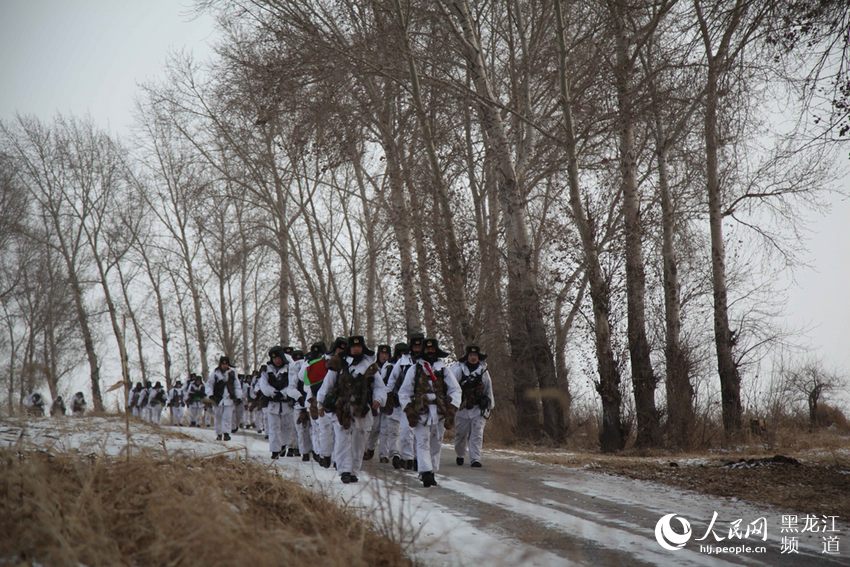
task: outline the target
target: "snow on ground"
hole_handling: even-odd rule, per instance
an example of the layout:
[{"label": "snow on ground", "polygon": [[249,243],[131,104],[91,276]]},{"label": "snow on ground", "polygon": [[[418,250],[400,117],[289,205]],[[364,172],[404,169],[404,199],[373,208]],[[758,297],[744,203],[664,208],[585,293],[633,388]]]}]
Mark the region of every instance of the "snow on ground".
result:
[{"label": "snow on ground", "polygon": [[[487,451],[485,469],[457,468],[446,450],[437,488],[423,489],[412,474],[395,471],[385,465],[367,464],[358,484],[343,485],[334,471],[290,457],[271,462],[266,441],[251,431],[237,433],[231,443],[216,442],[210,429],[154,427],[133,421],[131,425],[130,450],[145,448],[207,456],[222,453],[253,459],[343,505],[356,508],[374,518],[379,529],[401,535],[402,544],[413,538],[407,553],[424,565],[467,565],[484,562],[491,566],[507,565],[636,564],[675,565],[783,564],[792,565],[846,564],[847,550],[838,559],[821,556],[821,534],[798,534],[801,553],[793,558],[780,555],[780,517],[788,512],[727,498],[721,498],[587,470],[577,470],[535,462],[518,451]],[[65,419],[60,429],[52,420],[0,421],[0,444],[121,455],[128,444],[123,420],[90,417],[82,420]],[[695,538],[705,532],[715,510],[719,515],[717,526],[728,526],[733,519],[743,518],[745,524],[760,517],[768,517],[768,555],[711,555],[700,553],[692,540],[686,548],[669,553],[655,542],[654,527],[660,516],[675,512],[691,519]],[[842,547],[850,545],[844,525]],[[748,540],[748,545],[762,545],[761,540]]]}]

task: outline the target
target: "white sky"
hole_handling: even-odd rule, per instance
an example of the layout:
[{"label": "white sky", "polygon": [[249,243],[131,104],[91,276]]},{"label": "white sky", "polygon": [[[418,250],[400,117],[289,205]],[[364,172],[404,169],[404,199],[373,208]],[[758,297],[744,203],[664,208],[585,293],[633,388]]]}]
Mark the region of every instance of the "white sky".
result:
[{"label": "white sky", "polygon": [[[30,113],[49,120],[56,111],[90,115],[103,126],[120,135],[127,134],[131,123],[137,84],[160,76],[168,51],[183,48],[202,60],[212,55],[211,43],[215,36],[215,24],[210,16],[195,17],[189,0],[0,0],[0,118],[9,119],[17,112]],[[809,243],[811,269],[797,269],[789,294],[787,327],[810,329],[809,337],[812,351],[818,353],[832,366],[850,373],[850,198],[833,196],[831,213],[810,223],[813,229]],[[845,176],[844,191],[850,193],[850,180]],[[850,146],[841,159],[845,162]]]}]

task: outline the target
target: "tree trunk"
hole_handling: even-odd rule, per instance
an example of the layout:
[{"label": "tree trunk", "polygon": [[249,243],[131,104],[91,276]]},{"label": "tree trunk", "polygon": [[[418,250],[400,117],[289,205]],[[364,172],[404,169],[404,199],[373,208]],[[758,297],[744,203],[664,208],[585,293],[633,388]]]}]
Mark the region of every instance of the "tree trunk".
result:
[{"label": "tree trunk", "polygon": [[404,181],[399,161],[399,152],[395,141],[390,137],[386,131],[382,131],[383,138],[382,143],[386,159],[386,168],[389,182],[390,194],[390,219],[399,249],[400,275],[404,314],[405,331],[408,336],[420,330],[418,311],[418,306],[416,301],[413,262],[411,253],[410,218],[404,195]]},{"label": "tree trunk", "polygon": [[728,438],[741,431],[742,424],[742,409],[740,391],[740,376],[733,355],[734,340],[729,326],[724,239],[722,231],[721,190],[719,178],[718,153],[719,145],[717,129],[718,84],[718,74],[710,56],[706,94],[706,108],[704,121],[706,156],[706,180],[708,196],[713,294],[714,303],[713,318],[718,369],[721,385],[721,400],[724,430]]},{"label": "tree trunk", "polygon": [[396,11],[400,20],[402,39],[405,47],[408,70],[411,83],[411,93],[415,111],[422,134],[426,152],[428,165],[433,183],[433,188],[429,193],[435,198],[434,209],[436,222],[431,223],[433,229],[445,246],[438,246],[437,255],[440,259],[443,288],[446,296],[450,331],[455,352],[463,352],[466,344],[471,340],[470,315],[465,293],[465,280],[449,197],[439,161],[431,127],[422,99],[418,71],[414,57],[410,50],[407,26],[399,0],[396,0]]},{"label": "tree trunk", "polygon": [[660,444],[659,418],[655,403],[655,393],[657,382],[650,360],[650,349],[646,333],[645,304],[645,275],[642,253],[642,229],[640,219],[640,199],[636,175],[637,167],[637,155],[634,136],[635,120],[632,89],[631,85],[633,68],[623,6],[614,1],[610,4],[615,31],[616,55],[615,78],[619,111],[619,148],[625,228],[625,248],[627,311],[627,331],[637,422],[636,447],[656,446]]},{"label": "tree trunk", "polygon": [[695,420],[693,404],[694,390],[689,378],[688,360],[681,344],[681,310],[679,290],[678,267],[674,244],[676,214],[670,190],[664,129],[656,106],[656,153],[662,213],[662,238],[663,284],[665,311],[665,359],[667,370],[666,388],[668,415],[668,441],[675,447],[685,449],[690,446],[690,434]]},{"label": "tree trunk", "polygon": [[[541,309],[539,295],[533,271],[523,191],[518,185],[512,155],[502,119],[488,78],[481,47],[467,3],[456,1],[453,5],[458,15],[461,29],[456,32],[460,36],[471,77],[480,101],[478,107],[481,124],[493,151],[497,174],[497,189],[504,222],[507,245],[508,293],[511,357],[514,366],[515,388],[517,411],[517,435],[526,438],[539,438],[540,410],[534,394],[538,386],[546,391],[556,387],[556,375],[553,358]],[[544,432],[555,440],[560,439],[564,433],[563,412],[557,399],[543,398]]]},{"label": "tree trunk", "polygon": [[565,123],[565,150],[567,154],[569,201],[582,243],[585,268],[590,286],[590,291],[594,314],[594,331],[599,380],[595,387],[601,398],[603,412],[600,444],[603,452],[618,451],[624,447],[626,439],[621,417],[620,375],[613,353],[609,317],[610,301],[608,285],[602,271],[592,229],[581,202],[581,193],[579,183],[577,149],[571,108],[572,102],[567,78],[566,61],[567,54],[564,19],[560,0],[555,1],[557,21],[559,60],[559,77],[562,111]]},{"label": "tree trunk", "polygon": [[68,276],[79,323],[90,371],[90,383],[92,391],[92,398],[95,412],[104,412],[103,400],[100,389],[100,371],[98,358],[95,349],[87,312],[83,301],[83,292],[72,262],[70,258],[66,257],[66,266],[68,270]]}]

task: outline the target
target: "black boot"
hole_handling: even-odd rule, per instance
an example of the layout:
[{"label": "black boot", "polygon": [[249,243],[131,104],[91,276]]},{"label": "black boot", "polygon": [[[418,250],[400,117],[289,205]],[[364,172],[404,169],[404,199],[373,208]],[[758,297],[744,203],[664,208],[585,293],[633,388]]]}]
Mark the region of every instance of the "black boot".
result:
[{"label": "black boot", "polygon": [[323,468],[330,468],[331,462],[331,458],[328,456],[324,457],[321,457],[320,464]]},{"label": "black boot", "polygon": [[341,475],[341,480],[344,484],[348,484],[352,482],[355,482],[355,480],[352,480],[352,475],[348,472],[343,472]]},{"label": "black boot", "polygon": [[414,463],[415,461],[412,459],[410,459],[405,461],[405,469],[408,470],[415,470]]},{"label": "black boot", "polygon": [[358,477],[356,475],[352,474],[350,476],[350,481],[351,483],[355,483],[359,481]]},{"label": "black boot", "polygon": [[392,464],[393,468],[397,470],[401,468],[402,466],[402,461],[400,457],[401,456],[395,455],[392,458]]},{"label": "black boot", "polygon": [[415,457],[413,460],[412,466],[412,470],[417,471],[418,471],[418,461]]},{"label": "black boot", "polygon": [[231,440],[231,436],[227,433],[225,433],[223,437],[224,437],[224,441],[229,441]]},{"label": "black boot", "polygon": [[321,463],[321,459],[319,455],[315,452],[313,450],[312,455],[312,457],[315,462],[317,463]]},{"label": "black boot", "polygon": [[481,468],[482,466],[482,464],[478,461],[474,461],[471,463],[471,467],[474,468]]},{"label": "black boot", "polygon": [[379,459],[379,463],[384,464],[389,463],[389,459],[386,457],[380,457]]},{"label": "black boot", "polygon": [[296,446],[294,449],[294,456],[297,457],[301,457],[301,455],[300,451]]},{"label": "black boot", "polygon": [[302,462],[309,462],[310,460],[310,455],[305,453],[301,456]]},{"label": "black boot", "polygon": [[218,441],[221,441],[222,439],[222,434],[221,436],[220,434],[216,436],[216,440]]},{"label": "black boot", "polygon": [[287,457],[294,457],[295,455],[294,449],[290,447],[290,448],[287,449],[286,454]]},{"label": "black boot", "polygon": [[271,455],[271,459],[274,460],[278,460],[280,455],[280,453],[278,452],[272,452]]},{"label": "black boot", "polygon": [[434,473],[432,471],[428,471],[421,474],[423,485],[425,487],[437,486],[437,484],[434,477]]},{"label": "black boot", "polygon": [[372,459],[374,455],[374,449],[368,449],[364,452],[363,458],[364,462]]},{"label": "black boot", "polygon": [[456,459],[456,463],[458,466],[462,466],[464,463],[464,458],[462,457],[457,457]]}]

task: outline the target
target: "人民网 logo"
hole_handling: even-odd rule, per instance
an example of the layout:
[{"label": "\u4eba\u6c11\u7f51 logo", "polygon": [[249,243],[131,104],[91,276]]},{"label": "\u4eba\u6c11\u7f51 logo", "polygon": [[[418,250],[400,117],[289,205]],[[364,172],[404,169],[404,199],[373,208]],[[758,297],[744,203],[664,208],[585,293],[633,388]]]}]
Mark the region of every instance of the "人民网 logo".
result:
[{"label": "\u4eba\u6c11\u7f51 logo", "polygon": [[[661,517],[655,526],[655,536],[658,543],[664,548],[671,551],[680,550],[690,539],[692,534],[692,530],[688,520],[673,513]],[[672,525],[673,519],[677,519],[680,523],[684,533],[679,533],[675,531]]]}]

